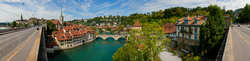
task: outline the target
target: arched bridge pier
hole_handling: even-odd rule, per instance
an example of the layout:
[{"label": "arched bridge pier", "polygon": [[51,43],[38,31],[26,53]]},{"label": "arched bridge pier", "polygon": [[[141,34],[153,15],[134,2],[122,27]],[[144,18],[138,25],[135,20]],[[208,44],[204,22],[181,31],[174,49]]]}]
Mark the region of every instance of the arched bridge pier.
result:
[{"label": "arched bridge pier", "polygon": [[111,37],[115,39],[116,40],[120,39],[118,38],[123,38],[128,39],[124,36],[128,36],[126,35],[96,35],[96,39],[98,37],[104,38],[102,39],[105,40],[109,37]]}]

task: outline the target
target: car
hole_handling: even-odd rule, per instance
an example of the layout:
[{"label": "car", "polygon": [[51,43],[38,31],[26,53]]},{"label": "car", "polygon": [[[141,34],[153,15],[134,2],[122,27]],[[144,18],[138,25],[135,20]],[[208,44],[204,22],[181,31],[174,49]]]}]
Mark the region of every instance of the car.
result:
[{"label": "car", "polygon": [[237,26],[240,27],[240,25]]}]

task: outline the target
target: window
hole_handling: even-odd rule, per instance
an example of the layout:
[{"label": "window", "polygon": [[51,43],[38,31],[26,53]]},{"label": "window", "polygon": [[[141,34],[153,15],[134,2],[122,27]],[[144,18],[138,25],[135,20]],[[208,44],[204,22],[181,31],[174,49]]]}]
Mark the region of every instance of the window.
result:
[{"label": "window", "polygon": [[63,44],[62,42],[61,46],[65,45]]},{"label": "window", "polygon": [[189,45],[191,45],[191,41],[189,41]]},{"label": "window", "polygon": [[189,34],[189,39],[191,39],[191,34]]},{"label": "window", "polygon": [[197,33],[197,27],[195,27],[195,33]]},{"label": "window", "polygon": [[195,33],[195,40],[197,40],[197,35]]}]

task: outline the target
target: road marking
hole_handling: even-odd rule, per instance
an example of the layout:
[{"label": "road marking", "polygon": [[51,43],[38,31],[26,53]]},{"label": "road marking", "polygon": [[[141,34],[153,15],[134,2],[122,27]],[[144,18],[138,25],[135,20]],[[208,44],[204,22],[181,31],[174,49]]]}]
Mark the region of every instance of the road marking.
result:
[{"label": "road marking", "polygon": [[244,41],[250,44],[250,42],[244,39],[236,29],[234,28],[236,31]]},{"label": "road marking", "polygon": [[24,44],[15,52],[7,59],[4,61],[9,61],[13,56],[17,54],[22,47],[27,43],[36,32],[35,32],[28,38],[30,39],[26,40]]}]

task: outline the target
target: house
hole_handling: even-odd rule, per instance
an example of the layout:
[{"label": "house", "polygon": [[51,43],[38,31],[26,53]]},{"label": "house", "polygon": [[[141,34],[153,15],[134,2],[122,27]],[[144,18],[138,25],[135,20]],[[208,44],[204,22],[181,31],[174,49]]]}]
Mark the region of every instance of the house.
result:
[{"label": "house", "polygon": [[224,28],[227,28],[231,26],[232,25],[231,21],[232,23],[232,18],[227,16],[224,16],[225,22],[226,23],[226,27]]},{"label": "house", "polygon": [[133,29],[136,29],[141,30],[142,25],[140,23],[137,19],[133,26]]},{"label": "house", "polygon": [[54,28],[60,29],[61,27],[61,25],[64,25],[60,23],[59,20],[50,20],[56,27]]},{"label": "house", "polygon": [[106,25],[111,25],[111,23],[107,22]]},{"label": "house", "polygon": [[172,23],[167,23],[161,26],[164,28],[163,33],[166,33],[166,35],[170,40],[171,38],[170,46],[173,47],[175,43],[176,39],[176,28],[174,24]]},{"label": "house", "polygon": [[85,28],[84,26],[72,25],[74,26],[65,26],[61,29],[60,29],[57,31],[53,31],[52,34],[54,40],[59,44],[57,49],[54,50],[60,50],[72,48],[83,44],[86,43],[93,41],[96,35],[95,36],[95,31],[89,28]]},{"label": "house", "polygon": [[176,40],[179,41],[177,42],[182,44],[181,49],[181,50],[186,52],[187,54],[187,51],[192,51],[191,48],[191,46],[195,46],[196,44],[196,47],[199,43],[199,33],[200,35],[199,31],[200,29],[199,27],[206,21],[208,16],[199,16],[199,13],[197,16],[193,17],[189,17],[189,14],[188,16],[177,20],[177,23],[175,24],[176,30]]}]

